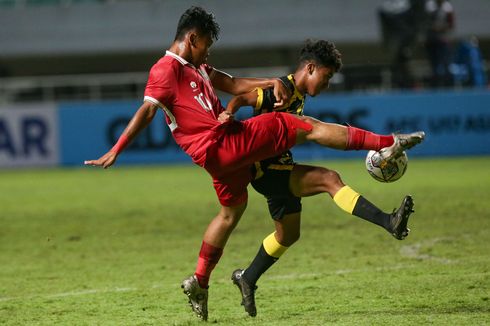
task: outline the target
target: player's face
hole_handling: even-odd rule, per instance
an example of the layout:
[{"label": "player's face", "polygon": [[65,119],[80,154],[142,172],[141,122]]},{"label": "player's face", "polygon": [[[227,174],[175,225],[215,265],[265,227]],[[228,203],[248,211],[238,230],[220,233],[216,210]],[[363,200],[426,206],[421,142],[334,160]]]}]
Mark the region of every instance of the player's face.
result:
[{"label": "player's face", "polygon": [[213,41],[210,35],[202,35],[196,34],[196,36],[193,41],[193,60],[194,65],[199,66],[204,63],[206,63],[208,57],[210,52],[209,50],[213,43]]},{"label": "player's face", "polygon": [[319,65],[314,65],[314,64],[306,68],[309,69],[309,74],[307,90],[308,95],[313,97],[329,87],[329,82],[332,77],[334,73],[334,69],[330,67],[327,67]]}]

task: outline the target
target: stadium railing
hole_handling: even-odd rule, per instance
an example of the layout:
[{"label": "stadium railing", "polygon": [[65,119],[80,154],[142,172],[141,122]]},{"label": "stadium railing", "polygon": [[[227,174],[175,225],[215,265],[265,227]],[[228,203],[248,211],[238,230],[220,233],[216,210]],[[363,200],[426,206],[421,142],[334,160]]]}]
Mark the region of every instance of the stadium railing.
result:
[{"label": "stadium railing", "polygon": [[[65,101],[117,99],[133,99],[142,98],[147,80],[148,76],[148,72],[131,72],[129,73],[112,73],[69,75],[49,76],[14,77],[8,77],[0,78],[0,104],[31,102],[42,102]],[[245,68],[226,70],[229,73],[236,76],[248,77],[265,76],[279,76],[287,74],[289,71],[288,67],[276,66],[278,67],[256,68]]]},{"label": "stadium railing", "polygon": [[[0,78],[0,104],[17,103],[91,100],[137,99],[142,97],[147,80],[148,72],[129,72],[127,73],[106,73],[48,76],[16,77],[6,77]],[[399,89],[389,65],[345,65],[340,74],[335,74],[330,83],[328,93],[356,91],[385,91],[393,89]],[[281,76],[292,72],[291,67],[281,66],[273,66],[271,67],[262,67],[223,69],[228,73],[235,76],[247,77],[270,76]],[[430,88],[428,81],[430,73],[430,69],[426,63],[417,61],[412,63],[412,76],[416,83],[411,87],[415,89]],[[450,88],[463,88],[465,85],[455,84]]]}]

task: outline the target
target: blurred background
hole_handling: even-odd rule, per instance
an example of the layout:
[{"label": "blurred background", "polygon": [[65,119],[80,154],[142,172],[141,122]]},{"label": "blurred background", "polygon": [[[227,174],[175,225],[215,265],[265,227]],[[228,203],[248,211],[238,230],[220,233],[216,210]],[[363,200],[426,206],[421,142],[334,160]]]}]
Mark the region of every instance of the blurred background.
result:
[{"label": "blurred background", "polygon": [[[191,5],[199,5],[214,13],[222,29],[219,41],[212,48],[210,64],[235,76],[280,76],[294,71],[301,46],[306,38],[326,39],[334,42],[343,54],[344,68],[334,76],[329,91],[307,103],[307,113],[329,121],[353,124],[379,132],[423,129],[435,136],[422,155],[490,154],[490,142],[480,140],[490,132],[487,60],[490,56],[490,6],[487,0],[313,0],[249,1],[125,0],[0,0],[0,167],[79,164],[81,160],[97,156],[109,148],[141,101],[149,69],[172,43],[179,16]],[[123,162],[171,162],[185,160],[172,143],[166,127],[160,122],[131,147]],[[304,149],[304,158],[323,158],[324,153],[310,146]],[[456,136],[457,149],[450,146],[451,138],[442,138],[446,134]],[[467,149],[467,143],[479,143],[478,148]],[[94,137],[80,137],[88,129]]]}]

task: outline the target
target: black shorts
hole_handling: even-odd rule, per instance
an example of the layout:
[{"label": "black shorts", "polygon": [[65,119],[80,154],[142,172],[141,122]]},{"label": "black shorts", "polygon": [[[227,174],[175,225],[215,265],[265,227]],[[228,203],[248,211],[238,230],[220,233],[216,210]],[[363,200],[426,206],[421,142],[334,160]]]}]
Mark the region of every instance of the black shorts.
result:
[{"label": "black shorts", "polygon": [[264,161],[255,164],[253,173],[256,175],[256,179],[251,182],[252,185],[255,190],[265,196],[267,200],[271,216],[274,220],[278,220],[282,219],[284,215],[301,212],[302,208],[301,202],[301,198],[293,195],[289,188],[289,181],[292,169],[295,164],[265,164]]}]

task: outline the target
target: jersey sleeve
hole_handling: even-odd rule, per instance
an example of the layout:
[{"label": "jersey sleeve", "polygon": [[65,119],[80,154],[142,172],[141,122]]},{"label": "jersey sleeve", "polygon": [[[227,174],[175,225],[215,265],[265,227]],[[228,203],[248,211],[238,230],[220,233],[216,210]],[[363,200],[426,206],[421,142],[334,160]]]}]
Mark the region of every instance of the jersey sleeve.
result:
[{"label": "jersey sleeve", "polygon": [[274,109],[274,103],[276,103],[276,99],[274,95],[273,88],[269,88],[265,89],[257,88],[257,100],[256,105],[254,109],[255,114],[265,113],[268,112],[272,112]]},{"label": "jersey sleeve", "polygon": [[150,71],[148,81],[145,89],[144,96],[144,100],[151,102],[161,107],[167,107],[172,106],[175,96],[175,91],[176,77],[174,71],[168,66],[162,66],[154,65]]}]

